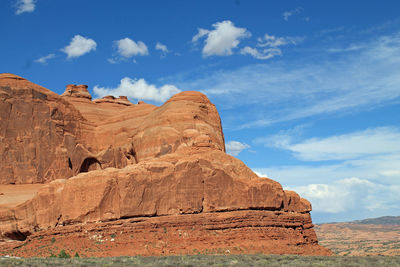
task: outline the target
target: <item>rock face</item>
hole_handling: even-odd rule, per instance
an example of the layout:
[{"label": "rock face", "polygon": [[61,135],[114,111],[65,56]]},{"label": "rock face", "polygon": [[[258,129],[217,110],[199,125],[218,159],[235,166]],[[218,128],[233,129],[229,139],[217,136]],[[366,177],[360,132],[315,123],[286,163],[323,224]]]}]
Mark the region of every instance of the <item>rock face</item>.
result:
[{"label": "rock face", "polygon": [[8,184],[47,183],[54,179],[69,178],[82,172],[110,167],[122,168],[128,165],[174,152],[179,148],[197,146],[202,146],[224,150],[224,140],[219,116],[215,107],[205,96],[195,92],[186,92],[173,97],[161,107],[148,104],[133,105],[125,97],[115,98],[111,96],[92,102],[86,85],[67,85],[65,93],[60,96],[46,89],[17,76],[9,74],[0,74],[0,140],[2,144],[0,148],[0,184]]},{"label": "rock face", "polygon": [[[206,96],[198,92],[183,92],[174,96],[160,107],[144,103],[133,104],[125,97],[114,98],[110,96],[93,101],[85,85],[68,85],[65,93],[60,96],[46,89],[15,75],[1,73],[0,78],[0,185],[0,194],[3,187],[4,194],[0,196],[0,239],[26,239],[33,244],[37,234],[50,236],[59,230],[58,235],[71,235],[83,227],[101,222],[107,227],[115,227],[114,221],[121,221],[120,231],[127,232],[125,224],[129,218],[143,218],[138,226],[141,231],[168,226],[176,231],[198,225],[198,229],[193,240],[194,249],[211,240],[210,233],[214,231],[222,231],[221,239],[235,240],[224,245],[231,247],[247,242],[250,236],[263,253],[329,254],[330,252],[319,245],[310,218],[311,204],[293,191],[284,191],[280,184],[267,178],[260,178],[239,160],[226,154],[220,118],[215,107]],[[11,184],[40,184],[36,194],[16,204],[1,200],[14,196],[4,189]],[[170,239],[169,254],[183,253],[184,249],[173,250],[172,247],[183,242],[176,239]],[[138,249],[131,254],[144,254]],[[109,255],[120,255],[116,252]]]},{"label": "rock face", "polygon": [[73,176],[75,172],[69,162],[78,161],[83,156],[81,151],[76,151],[77,147],[72,144],[81,144],[81,123],[84,119],[80,113],[69,103],[56,94],[40,86],[34,84],[20,77],[9,74],[0,74],[0,184],[11,184],[44,183],[59,177],[64,178]]}]

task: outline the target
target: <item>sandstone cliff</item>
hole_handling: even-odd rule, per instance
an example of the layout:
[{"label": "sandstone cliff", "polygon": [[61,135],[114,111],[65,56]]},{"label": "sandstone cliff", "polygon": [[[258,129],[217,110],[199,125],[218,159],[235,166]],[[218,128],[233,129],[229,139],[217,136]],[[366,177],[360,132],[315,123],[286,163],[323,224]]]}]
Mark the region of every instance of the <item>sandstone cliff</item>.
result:
[{"label": "sandstone cliff", "polygon": [[[177,231],[201,223],[196,238],[190,242],[199,246],[211,238],[198,235],[222,230],[231,235],[222,237],[234,241],[223,244],[232,247],[248,242],[242,236],[244,232],[258,244],[262,253],[329,254],[329,250],[319,247],[310,218],[311,204],[293,191],[284,191],[279,183],[267,178],[260,178],[239,160],[225,153],[224,137],[218,112],[206,96],[198,92],[182,92],[172,97],[160,107],[144,103],[133,104],[125,97],[116,98],[111,96],[92,101],[86,85],[69,85],[61,96],[12,74],[0,74],[0,194],[0,239],[26,239],[34,245],[35,236],[55,233],[70,235],[80,227],[101,222],[111,227],[114,221],[126,222],[129,218],[141,218],[141,229],[145,232],[152,228],[173,227]],[[28,190],[27,183],[35,187],[34,193],[27,194]],[[179,253],[183,251],[169,249],[169,253]],[[15,190],[19,185],[22,189],[16,194]],[[61,229],[71,229],[66,233]]]}]

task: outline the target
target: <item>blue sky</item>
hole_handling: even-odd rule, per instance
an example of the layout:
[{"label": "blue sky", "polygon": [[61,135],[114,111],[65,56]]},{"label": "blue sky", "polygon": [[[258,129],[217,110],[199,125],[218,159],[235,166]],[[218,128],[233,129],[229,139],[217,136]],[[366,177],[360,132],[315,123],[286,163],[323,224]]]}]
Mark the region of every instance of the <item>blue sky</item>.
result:
[{"label": "blue sky", "polygon": [[0,5],[0,72],[15,73],[61,94],[67,84],[87,84],[94,98],[107,94],[128,95],[132,102],[143,100],[159,105],[174,93],[186,90],[203,91],[218,108],[221,116],[228,150],[259,174],[279,181],[285,188],[295,190],[313,203],[313,222],[342,221],[387,215],[400,215],[400,104],[400,1],[323,1],[151,1],[1,0]]}]

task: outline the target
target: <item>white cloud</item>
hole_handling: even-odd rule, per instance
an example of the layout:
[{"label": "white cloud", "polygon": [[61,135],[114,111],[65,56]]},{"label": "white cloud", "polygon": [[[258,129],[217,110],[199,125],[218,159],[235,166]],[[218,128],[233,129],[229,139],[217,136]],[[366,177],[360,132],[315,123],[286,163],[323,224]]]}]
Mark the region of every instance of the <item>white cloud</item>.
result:
[{"label": "white cloud", "polygon": [[83,55],[88,53],[93,50],[96,50],[97,45],[95,41],[93,39],[82,37],[84,36],[79,35],[75,35],[72,39],[69,45],[60,50],[67,54],[67,59],[79,57]]},{"label": "white cloud", "polygon": [[312,203],[314,212],[334,213],[355,212],[359,213],[363,211],[371,214],[378,211],[389,210],[396,208],[400,200],[400,186],[396,185],[384,185],[363,179],[353,177],[343,179],[327,184],[311,184],[304,186],[290,187],[289,190],[294,190],[307,199]]},{"label": "white cloud", "polygon": [[[193,75],[173,77],[173,83],[188,90],[203,90],[214,102],[218,102],[222,109],[236,109],[241,108],[241,117],[235,116],[235,128],[249,128],[269,125],[280,122],[287,121],[319,115],[338,114],[350,111],[356,112],[367,109],[369,110],[400,101],[400,33],[379,37],[361,44],[366,48],[339,55],[341,57],[333,57],[329,54],[314,55],[310,61],[300,58],[289,61],[275,61],[268,64],[253,64],[230,70],[223,70],[212,72],[203,71],[197,74],[197,78],[193,79]],[[258,110],[252,109],[256,105]]]},{"label": "white cloud", "polygon": [[347,52],[356,51],[364,48],[364,46],[360,45],[350,45],[350,46],[342,48],[331,48],[327,50],[328,52],[332,53],[336,53]]},{"label": "white cloud", "polygon": [[18,15],[27,12],[33,12],[35,9],[35,0],[18,0],[16,4],[16,14]]},{"label": "white cloud", "polygon": [[266,175],[266,173],[253,170],[256,175],[260,177],[267,177],[268,178],[269,177],[267,173]]},{"label": "white cloud", "polygon": [[303,41],[304,39],[304,37],[277,37],[273,35],[265,34],[264,37],[257,38],[258,42],[257,46],[262,47],[277,47],[286,45],[291,44],[295,45]]},{"label": "white cloud", "polygon": [[282,14],[283,16],[285,21],[288,21],[288,18],[293,15],[293,13],[288,11],[286,11]]},{"label": "white cloud", "polygon": [[246,54],[253,56],[254,58],[264,60],[269,59],[275,56],[279,56],[282,55],[282,51],[280,49],[276,48],[263,49],[262,51],[257,50],[256,48],[252,48],[248,46],[247,46],[242,49],[241,49],[240,53],[243,55],[248,55]]},{"label": "white cloud", "polygon": [[285,21],[288,21],[289,17],[297,13],[299,13],[303,11],[303,8],[302,7],[298,7],[294,9],[289,11],[285,11],[282,15]]},{"label": "white cloud", "polygon": [[293,152],[296,157],[302,160],[309,161],[342,160],[355,159],[373,155],[392,153],[400,153],[400,130],[393,127],[380,127],[351,133],[323,138],[312,138],[292,145],[285,135],[281,141],[280,139],[275,137],[270,138],[274,141],[273,145]]},{"label": "white cloud", "polygon": [[277,134],[264,137],[259,137],[254,139],[253,142],[254,143],[258,145],[263,145],[267,147],[271,147],[287,149],[295,140],[303,134],[305,129],[311,125],[309,124],[300,124],[291,129],[284,130],[280,130]]},{"label": "white cloud", "polygon": [[108,61],[108,62],[112,64],[115,64],[119,62],[117,60],[113,58],[110,58],[106,60]]},{"label": "white cloud", "polygon": [[[263,144],[266,146],[282,149],[293,154],[297,158],[305,162],[306,165],[300,166],[283,166],[260,169],[255,169],[259,172],[265,172],[270,174],[286,185],[298,185],[298,182],[303,183],[317,183],[322,180],[331,181],[348,177],[360,177],[374,181],[391,184],[400,184],[400,129],[396,127],[380,127],[344,134],[320,138],[312,138],[295,142],[297,140],[301,138],[303,126],[287,131],[283,131],[275,135],[255,139],[255,144]],[[307,162],[320,162],[320,166],[314,163],[310,166]],[[335,160],[335,162],[326,162],[329,160]]]},{"label": "white cloud", "polygon": [[251,33],[244,28],[235,27],[231,21],[227,20],[226,21],[218,22],[212,25],[215,29],[210,31],[205,29],[199,29],[197,34],[192,38],[192,42],[197,42],[201,37],[207,36],[202,52],[205,57],[214,55],[223,56],[228,56],[233,54],[233,49],[237,47],[240,42],[240,39],[251,37]]},{"label": "white cloud", "polygon": [[211,31],[204,29],[200,28],[199,27],[198,32],[194,37],[193,35],[192,42],[196,42],[201,38],[209,33]]},{"label": "white cloud", "polygon": [[226,149],[227,153],[233,156],[237,156],[240,152],[246,149],[250,148],[250,146],[248,144],[239,142],[237,141],[228,141],[230,142],[226,143]]},{"label": "white cloud", "polygon": [[264,60],[269,59],[273,57],[282,55],[282,50],[278,47],[291,44],[295,45],[304,40],[304,37],[277,37],[273,35],[265,34],[264,36],[257,39],[258,40],[257,47],[262,47],[265,49],[259,49],[248,46],[245,47],[239,52],[243,55],[250,55],[257,59],[261,59]]},{"label": "white cloud", "polygon": [[135,56],[145,56],[149,54],[146,44],[141,41],[136,42],[132,40],[129,38],[123,38],[125,39],[118,40],[114,42],[117,49],[117,52],[121,57],[126,59]]},{"label": "white cloud", "polygon": [[167,46],[159,42],[158,41],[155,47],[155,49],[161,51],[162,53],[162,57],[165,57],[167,53],[169,53],[170,52],[167,47]]},{"label": "white cloud", "polygon": [[349,177],[361,177],[368,180],[387,184],[393,184],[400,185],[400,168],[399,164],[400,160],[400,153],[390,153],[383,155],[375,155],[363,157],[362,159],[357,159],[347,160],[335,163],[325,163],[316,165],[314,164],[310,165],[306,162],[301,165],[290,165],[274,166],[263,168],[256,168],[255,171],[262,173],[268,173],[270,177],[280,182],[286,186],[298,186],[306,184],[312,184],[330,181],[330,182]]},{"label": "white cloud", "polygon": [[346,160],[338,163],[317,165],[313,164],[277,166],[273,167],[254,169],[257,173],[262,174],[268,173],[271,178],[281,183],[284,189],[294,190],[312,203],[313,209],[313,218],[321,222],[347,220],[382,216],[390,214],[395,214],[400,212],[400,207],[398,204],[400,200],[400,153],[388,153],[381,155],[368,155],[360,159],[356,159]]},{"label": "white cloud", "polygon": [[50,58],[51,59],[55,57],[55,54],[48,54],[48,55],[41,57],[35,60],[35,62],[45,64],[47,64],[47,62]]},{"label": "white cloud", "polygon": [[156,46],[155,47],[156,50],[159,50],[165,53],[168,53],[169,51],[166,45],[160,44],[162,43],[157,42]]},{"label": "white cloud", "polygon": [[[303,135],[303,131],[306,125],[301,125],[290,130],[281,131],[276,135],[257,139],[255,143],[284,149],[304,161],[301,165],[288,165],[254,169],[258,173],[268,173],[271,178],[281,183],[285,189],[294,190],[313,204],[313,217],[320,221],[331,221],[346,220],[380,216],[399,213],[400,189],[400,127],[379,127],[338,135],[321,138],[312,138],[295,142]],[[336,160],[331,162],[324,160]]]},{"label": "white cloud", "polygon": [[158,88],[155,85],[149,84],[143,79],[132,79],[128,77],[124,77],[121,81],[118,87],[114,88],[98,87],[100,86],[96,85],[93,90],[96,96],[101,97],[108,95],[112,95],[116,97],[121,96],[126,96],[130,98],[141,100],[148,100],[158,102],[163,102],[169,99],[173,95],[180,92],[178,88],[172,85],[167,84],[162,86]]}]

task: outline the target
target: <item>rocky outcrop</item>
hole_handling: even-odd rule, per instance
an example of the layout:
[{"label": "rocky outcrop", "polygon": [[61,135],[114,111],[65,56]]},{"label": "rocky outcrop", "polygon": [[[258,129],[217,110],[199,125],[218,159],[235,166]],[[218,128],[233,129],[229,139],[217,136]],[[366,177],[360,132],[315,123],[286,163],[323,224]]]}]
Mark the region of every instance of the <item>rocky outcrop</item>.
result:
[{"label": "rocky outcrop", "polygon": [[240,161],[218,150],[210,150],[204,148],[194,149],[185,148],[176,153],[169,154],[161,158],[145,161],[120,169],[112,168],[80,174],[67,180],[56,180],[39,190],[37,196],[14,209],[15,214],[29,214],[29,218],[20,218],[15,215],[16,219],[2,225],[8,225],[9,229],[17,229],[21,232],[29,233],[36,229],[47,229],[59,224],[66,225],[70,224],[112,220],[142,216],[160,216],[182,214],[210,213],[240,210],[254,210],[287,211],[303,214],[308,213],[311,209],[309,202],[301,198],[293,191],[284,191],[279,183],[267,178],[260,179]]},{"label": "rocky outcrop", "polygon": [[[52,180],[69,178],[82,172],[110,167],[121,168],[148,159],[175,152],[179,147],[206,146],[224,150],[224,141],[219,117],[215,106],[202,94],[195,92],[185,92],[180,96],[173,97],[161,107],[148,104],[133,105],[124,97],[117,98],[107,97],[97,101],[92,101],[86,85],[67,85],[65,93],[60,96],[46,89],[15,75],[9,74],[0,74],[0,140],[4,145],[0,147],[0,184],[9,184],[44,183]],[[197,97],[196,101],[188,100]]]},{"label": "rocky outcrop", "polygon": [[112,103],[124,105],[128,106],[132,106],[134,104],[130,102],[126,96],[121,96],[118,98],[113,97],[115,96],[109,95],[109,96],[102,97],[104,98],[94,100],[95,103]]},{"label": "rocky outcrop", "polygon": [[92,98],[90,94],[87,89],[89,87],[86,85],[75,85],[71,84],[66,86],[66,90],[65,91],[61,96],[66,96],[78,98],[83,98],[91,100]]},{"label": "rocky outcrop", "polygon": [[79,162],[84,155],[74,144],[81,144],[81,123],[84,119],[75,107],[56,94],[44,88],[15,75],[7,74],[0,74],[0,184],[13,184],[44,183],[59,178],[71,177],[76,173],[71,166],[71,162]]},{"label": "rocky outcrop", "polygon": [[[220,118],[216,109],[206,96],[198,92],[182,92],[172,97],[163,105],[159,107],[145,103],[127,104],[128,99],[107,97],[93,102],[85,86],[67,86],[67,92],[60,96],[14,75],[2,74],[0,78],[1,115],[5,122],[1,126],[1,137],[6,147],[2,148],[1,166],[14,166],[6,155],[14,155],[13,160],[30,167],[31,175],[25,176],[13,170],[12,175],[2,169],[3,184],[44,183],[33,196],[16,205],[0,200],[0,238],[11,239],[34,241],[36,233],[51,235],[58,230],[60,235],[70,235],[80,227],[94,227],[101,221],[105,227],[113,227],[115,221],[121,221],[120,226],[133,218],[141,218],[136,225],[143,231],[148,231],[152,228],[171,227],[176,231],[194,226],[199,227],[191,249],[200,248],[202,243],[214,240],[210,237],[201,237],[200,233],[225,232],[221,236],[232,248],[246,242],[243,238],[253,238],[254,243],[264,244],[256,247],[265,253],[330,254],[327,250],[318,245],[309,213],[311,209],[310,203],[292,191],[285,191],[280,184],[268,178],[260,178],[239,160],[226,154]],[[26,141],[36,153],[28,153],[23,145],[18,146],[21,139]],[[170,253],[181,253],[171,247]],[[39,122],[34,116],[41,116]],[[5,196],[12,196],[7,190]],[[128,230],[121,226],[121,232]]]}]

